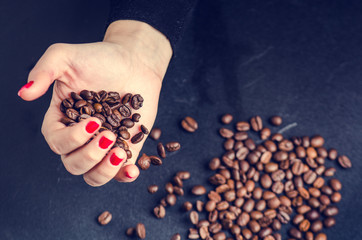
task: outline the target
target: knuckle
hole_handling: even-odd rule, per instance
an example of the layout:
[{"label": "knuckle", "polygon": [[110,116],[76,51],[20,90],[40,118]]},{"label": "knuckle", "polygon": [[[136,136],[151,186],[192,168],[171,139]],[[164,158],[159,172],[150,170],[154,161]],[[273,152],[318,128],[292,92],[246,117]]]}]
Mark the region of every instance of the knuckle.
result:
[{"label": "knuckle", "polygon": [[76,164],[67,163],[67,160],[66,162],[63,154],[61,158],[63,162],[63,164],[64,166],[69,173],[76,176],[79,175],[81,175],[83,172],[80,166]]},{"label": "knuckle", "polygon": [[83,178],[85,182],[89,185],[93,187],[98,187],[103,185],[104,183],[98,180],[97,178],[91,177],[87,175],[83,175]]},{"label": "knuckle", "polygon": [[62,43],[55,43],[51,45],[50,45],[47,50],[47,51],[52,52],[59,52],[64,51],[67,47],[68,44]]}]

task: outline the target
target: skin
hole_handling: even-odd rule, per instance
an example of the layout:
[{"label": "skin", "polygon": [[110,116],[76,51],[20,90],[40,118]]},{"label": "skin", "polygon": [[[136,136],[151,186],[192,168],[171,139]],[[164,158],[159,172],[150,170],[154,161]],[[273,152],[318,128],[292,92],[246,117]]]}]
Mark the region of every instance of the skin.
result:
[{"label": "skin", "polygon": [[[85,128],[89,122],[93,121],[101,125],[100,121],[93,117],[82,121],[71,127],[67,127],[59,121],[63,115],[59,109],[61,101],[69,96],[71,92],[79,92],[84,89],[96,91],[102,90],[119,92],[122,97],[125,93],[141,94],[144,99],[144,107],[132,113],[138,112],[142,115],[140,121],[130,130],[131,136],[137,133],[141,124],[145,125],[148,129],[152,128],[157,113],[158,101],[163,79],[172,55],[172,50],[168,39],[158,31],[146,23],[136,21],[122,20],[113,23],[108,27],[103,41],[89,44],[55,44],[49,47],[28,75],[28,82],[34,82],[30,87],[22,87],[17,94],[26,101],[32,101],[42,96],[54,81],[53,93],[49,108],[43,119],[42,132],[49,146],[55,153],[59,154],[67,171],[74,175],[82,175],[86,183],[92,186],[101,186],[113,179],[122,182],[132,182],[139,176],[139,170],[135,163],[146,137],[139,144],[128,143],[133,154],[132,158],[126,161],[126,154],[124,150],[117,147],[109,151],[115,142],[115,135],[109,131],[98,132],[99,126],[94,133],[88,133]],[[100,147],[99,142],[102,136],[113,142],[105,150]],[[110,163],[112,153],[122,160],[120,164],[116,166]],[[93,137],[92,141],[86,143]]]}]

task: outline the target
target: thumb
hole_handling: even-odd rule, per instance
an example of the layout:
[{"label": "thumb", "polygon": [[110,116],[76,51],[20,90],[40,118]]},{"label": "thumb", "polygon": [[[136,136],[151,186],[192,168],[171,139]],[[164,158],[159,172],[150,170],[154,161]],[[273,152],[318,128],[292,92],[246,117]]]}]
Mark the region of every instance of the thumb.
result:
[{"label": "thumb", "polygon": [[31,101],[36,99],[40,97],[45,94],[51,84],[57,79],[61,77],[67,66],[67,54],[68,44],[54,44],[50,46],[39,60],[35,66],[30,72],[28,77],[28,81],[18,92],[18,96],[27,101]]}]

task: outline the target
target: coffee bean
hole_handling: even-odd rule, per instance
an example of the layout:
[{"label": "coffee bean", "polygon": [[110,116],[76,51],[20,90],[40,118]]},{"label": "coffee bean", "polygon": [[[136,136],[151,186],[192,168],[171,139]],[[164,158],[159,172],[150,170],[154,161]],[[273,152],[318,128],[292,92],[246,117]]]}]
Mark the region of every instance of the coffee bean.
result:
[{"label": "coffee bean", "polygon": [[131,227],[132,228],[128,228],[126,231],[126,235],[130,237],[132,237],[133,236],[135,232],[135,228]]},{"label": "coffee bean", "polygon": [[321,233],[317,234],[314,240],[327,240],[327,235],[324,233]]},{"label": "coffee bean", "polygon": [[61,105],[63,105],[63,107],[68,108],[72,108],[74,104],[74,100],[71,98],[67,98],[63,100]]},{"label": "coffee bean", "polygon": [[324,177],[325,176],[329,177],[334,176],[334,175],[336,171],[336,169],[332,167],[331,167],[327,169],[326,169],[324,173]]},{"label": "coffee bean", "polygon": [[305,174],[304,172],[303,179],[305,182],[305,183],[309,184],[313,184],[317,178],[317,174],[314,171],[311,170],[307,171]]},{"label": "coffee bean", "polygon": [[166,144],[165,147],[168,152],[173,152],[179,150],[181,146],[179,142],[170,142]]},{"label": "coffee bean", "polygon": [[77,109],[79,109],[86,105],[87,105],[87,101],[83,100],[77,100],[79,101],[75,102],[74,107]]},{"label": "coffee bean", "polygon": [[191,202],[187,201],[183,203],[182,207],[184,211],[190,211],[192,208],[193,207]]},{"label": "coffee bean", "polygon": [[190,178],[191,176],[190,172],[186,171],[180,171],[175,174],[182,180],[186,180]]},{"label": "coffee bean", "polygon": [[162,161],[159,157],[155,156],[149,156],[150,160],[152,164],[157,166],[162,165]]},{"label": "coffee bean", "polygon": [[139,121],[141,117],[142,116],[138,113],[134,113],[131,118],[133,122],[139,122]]},{"label": "coffee bean", "polygon": [[253,209],[255,205],[255,201],[253,199],[249,199],[244,203],[243,208],[243,210],[248,213],[250,213]]},{"label": "coffee bean", "polygon": [[230,138],[234,136],[234,132],[232,130],[225,128],[220,128],[219,131],[220,135],[224,138]]},{"label": "coffee bean", "polygon": [[297,161],[293,164],[292,169],[293,174],[298,176],[302,174],[304,170],[304,164],[299,160]]},{"label": "coffee bean", "polygon": [[273,156],[274,160],[277,160],[275,161],[279,162],[287,160],[288,156],[288,154],[284,151],[279,151],[273,154],[275,155]]},{"label": "coffee bean", "polygon": [[135,230],[136,230],[137,237],[139,237],[141,239],[145,239],[146,237],[146,231],[145,227],[143,223],[138,223],[136,226]]},{"label": "coffee bean", "polygon": [[282,123],[282,118],[279,116],[272,116],[270,119],[270,123],[275,126],[280,126]]},{"label": "coffee bean", "polygon": [[152,185],[148,186],[148,192],[152,194],[156,193],[158,190],[158,186],[156,185]]},{"label": "coffee bean", "polygon": [[174,185],[174,189],[173,190],[176,195],[183,196],[184,194],[184,190],[182,188],[175,186]]},{"label": "coffee bean", "polygon": [[248,224],[249,228],[253,233],[257,233],[259,232],[261,228],[259,224],[256,220],[251,220]]},{"label": "coffee bean", "polygon": [[143,170],[147,170],[150,166],[151,161],[150,157],[143,153],[143,155],[139,158],[138,162],[138,166]]},{"label": "coffee bean", "polygon": [[169,206],[174,206],[176,203],[177,199],[175,194],[168,194],[166,197],[166,201]]},{"label": "coffee bean", "polygon": [[165,149],[162,143],[160,141],[157,145],[157,151],[159,156],[163,158],[166,158],[166,154]]},{"label": "coffee bean", "polygon": [[131,142],[134,144],[136,144],[142,141],[144,137],[144,133],[142,132],[140,132],[138,133],[131,138]]},{"label": "coffee bean", "polygon": [[131,139],[130,138],[130,134],[127,129],[128,128],[122,127],[120,128],[119,129],[119,133],[118,131],[119,137],[120,137],[125,140]]},{"label": "coffee bean", "polygon": [[181,240],[181,235],[178,233],[174,234],[170,239],[171,240]]},{"label": "coffee bean", "polygon": [[334,191],[340,191],[342,189],[342,185],[341,183],[338,179],[332,178],[334,179],[330,179],[329,182],[330,187],[333,188]]},{"label": "coffee bean", "polygon": [[161,205],[156,206],[153,211],[155,216],[160,219],[165,217],[166,213],[166,211],[163,205],[159,204]]},{"label": "coffee bean", "polygon": [[[131,116],[131,110],[125,105],[121,105],[118,110],[123,117],[128,118]],[[134,117],[136,120],[139,120],[138,115],[133,114],[135,115],[135,118],[133,115],[132,118]]]},{"label": "coffee bean", "polygon": [[114,127],[118,127],[120,126],[120,122],[118,117],[114,114],[112,114],[108,116],[107,115],[107,119],[108,123],[109,123]]},{"label": "coffee bean", "polygon": [[68,108],[66,111],[66,114],[68,118],[73,120],[76,121],[80,115],[76,110],[72,108]]},{"label": "coffee bean", "polygon": [[236,123],[236,127],[237,131],[245,131],[245,132],[250,130],[250,125],[249,123],[244,121],[241,121]]},{"label": "coffee bean", "polygon": [[263,174],[261,177],[260,182],[261,186],[266,189],[270,188],[272,184],[272,180],[268,174]]},{"label": "coffee bean", "polygon": [[265,140],[269,138],[271,134],[271,130],[268,128],[263,128],[260,132],[260,138],[263,140]]},{"label": "coffee bean", "polygon": [[225,240],[226,238],[226,236],[224,232],[218,232],[220,233],[216,233],[213,237],[214,240]]},{"label": "coffee bean", "polygon": [[250,138],[246,140],[245,139],[245,143],[244,141],[246,147],[251,151],[255,150],[256,146],[254,141],[252,141],[254,140]]},{"label": "coffee bean", "polygon": [[153,128],[151,131],[150,135],[149,135],[152,139],[157,140],[160,138],[162,131],[161,133],[161,129],[157,128]]},{"label": "coffee bean", "polygon": [[332,202],[336,203],[340,202],[342,197],[340,193],[338,192],[334,192],[331,196],[330,198]]},{"label": "coffee bean", "polygon": [[322,147],[324,145],[324,141],[323,137],[322,137],[318,135],[317,135],[313,137],[312,137],[310,141],[311,146],[315,147],[316,148]]},{"label": "coffee bean", "polygon": [[323,229],[323,225],[322,221],[318,220],[317,220],[312,223],[310,228],[312,232],[316,233],[321,231]]},{"label": "coffee bean", "polygon": [[103,213],[98,216],[98,220],[99,224],[103,225],[107,225],[111,220],[112,218],[112,214],[108,211],[104,211]]},{"label": "coffee bean", "polygon": [[82,90],[79,95],[84,99],[87,100],[91,100],[93,99],[93,95],[90,91],[86,90]]},{"label": "coffee bean", "polygon": [[137,94],[133,95],[130,101],[131,103],[132,108],[134,108],[136,110],[140,109],[143,105],[144,100],[142,96],[140,94]]},{"label": "coffee bean", "polygon": [[204,202],[203,202],[199,200],[197,200],[196,203],[196,209],[198,212],[202,212],[204,207]]},{"label": "coffee bean", "polygon": [[134,126],[134,122],[129,118],[124,118],[120,123],[121,125],[127,128],[132,128]]},{"label": "coffee bean", "polygon": [[95,117],[99,119],[102,123],[102,124],[105,123],[106,119],[104,116],[98,113],[94,114],[93,117]]},{"label": "coffee bean", "polygon": [[102,106],[103,108],[102,113],[103,113],[107,116],[111,115],[112,114],[112,110],[109,105],[105,102],[102,102]]},{"label": "coffee bean", "polygon": [[192,224],[196,225],[199,221],[199,214],[195,211],[191,211],[189,217]]},{"label": "coffee bean", "polygon": [[188,239],[199,239],[200,237],[197,230],[192,228],[189,229]]},{"label": "coffee bean", "polygon": [[141,130],[145,135],[149,134],[149,130],[143,125],[142,124],[140,128]]},{"label": "coffee bean", "polygon": [[198,122],[197,124],[196,120],[191,117],[188,116],[184,118],[181,122],[181,124],[182,128],[188,132],[195,132],[198,128]]},{"label": "coffee bean", "polygon": [[67,126],[71,124],[74,124],[77,123],[73,120],[67,117],[62,117],[60,121],[61,122],[65,125]]},{"label": "coffee bean", "polygon": [[176,175],[173,179],[173,181],[175,184],[177,186],[182,188],[183,187],[183,183],[180,177]]},{"label": "coffee bean", "polygon": [[301,239],[302,238],[302,234],[299,230],[295,228],[291,228],[288,232],[290,236],[297,239]]},{"label": "coffee bean", "polygon": [[323,212],[323,214],[327,217],[329,217],[336,216],[339,212],[338,208],[335,206],[330,206],[326,208]]},{"label": "coffee bean", "polygon": [[203,186],[201,185],[197,185],[193,187],[191,191],[193,193],[191,194],[198,195],[204,195],[206,192],[206,188]]},{"label": "coffee bean", "polygon": [[255,131],[257,132],[261,130],[263,127],[263,125],[262,120],[260,116],[254,116],[256,117],[252,117],[250,121],[251,128]]},{"label": "coffee bean", "polygon": [[343,155],[338,157],[338,162],[342,168],[351,168],[352,166],[352,164],[350,160],[347,156]]},{"label": "coffee bean", "polygon": [[72,93],[70,94],[72,99],[75,101],[82,100],[83,98],[81,96],[74,92],[70,92]]},{"label": "coffee bean", "polygon": [[221,121],[223,124],[230,124],[232,122],[233,118],[234,117],[230,114],[226,114],[222,116]]}]

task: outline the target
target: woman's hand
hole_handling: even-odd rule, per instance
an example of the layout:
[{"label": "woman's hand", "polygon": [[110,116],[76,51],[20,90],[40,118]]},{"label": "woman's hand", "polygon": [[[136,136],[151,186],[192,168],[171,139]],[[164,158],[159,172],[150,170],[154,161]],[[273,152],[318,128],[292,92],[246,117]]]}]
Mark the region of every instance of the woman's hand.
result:
[{"label": "woman's hand", "polygon": [[[66,127],[60,120],[64,114],[58,109],[62,100],[68,97],[72,91],[77,93],[85,89],[97,92],[101,90],[120,92],[121,97],[127,93],[140,94],[144,99],[143,107],[136,112],[141,113],[141,119],[133,128],[129,129],[131,136],[138,132],[141,124],[145,125],[148,129],[152,128],[157,112],[158,101],[163,79],[172,54],[172,50],[169,42],[164,35],[145,23],[134,21],[116,21],[110,25],[102,42],[86,44],[55,44],[49,47],[28,76],[28,83],[18,91],[18,95],[25,100],[31,101],[43,95],[54,81],[53,96],[48,110],[43,120],[42,132],[51,149],[56,153],[60,155],[65,167],[71,174],[78,175],[83,174],[84,179],[89,185],[98,186],[105,184],[113,178],[119,181],[126,182],[134,181],[139,176],[139,170],[134,164],[146,138],[141,142],[137,144],[128,143],[133,154],[132,158],[125,161],[127,157],[125,151],[118,147],[111,149],[116,139],[115,135],[108,130],[95,135],[102,124],[98,119],[93,117],[82,121],[71,127]],[[94,135],[96,137],[87,143]]]}]

